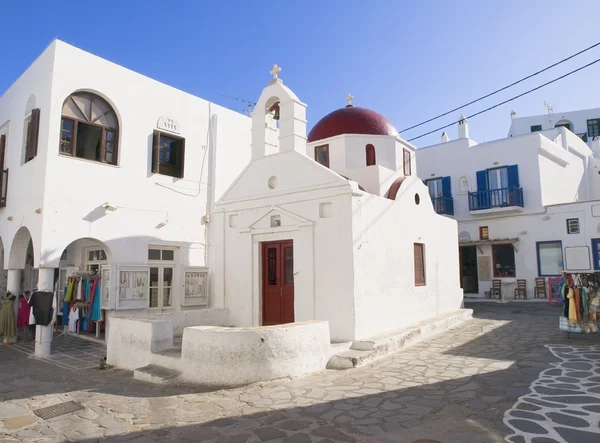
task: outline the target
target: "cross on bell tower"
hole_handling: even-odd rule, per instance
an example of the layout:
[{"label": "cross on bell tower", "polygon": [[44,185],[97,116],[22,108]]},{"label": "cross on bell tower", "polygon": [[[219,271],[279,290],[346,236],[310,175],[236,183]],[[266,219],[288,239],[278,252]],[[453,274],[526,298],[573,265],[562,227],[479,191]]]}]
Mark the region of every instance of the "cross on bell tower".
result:
[{"label": "cross on bell tower", "polygon": [[278,75],[281,71],[282,69],[276,64],[274,64],[272,69],[270,72],[270,73],[273,77],[273,81],[277,81],[281,79],[278,78]]}]

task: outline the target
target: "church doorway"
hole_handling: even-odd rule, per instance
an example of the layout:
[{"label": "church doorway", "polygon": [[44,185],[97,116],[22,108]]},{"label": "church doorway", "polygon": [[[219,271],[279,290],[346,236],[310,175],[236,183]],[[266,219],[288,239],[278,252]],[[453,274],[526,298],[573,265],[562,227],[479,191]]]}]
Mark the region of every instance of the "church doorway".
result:
[{"label": "church doorway", "polygon": [[294,290],[293,241],[289,240],[283,241],[269,242],[262,243],[262,275],[263,279],[262,302],[262,323],[264,326],[290,323],[294,322]]},{"label": "church doorway", "polygon": [[459,248],[461,286],[463,289],[464,293],[476,294],[479,292],[478,283],[477,254],[477,250],[476,246],[463,246]]}]

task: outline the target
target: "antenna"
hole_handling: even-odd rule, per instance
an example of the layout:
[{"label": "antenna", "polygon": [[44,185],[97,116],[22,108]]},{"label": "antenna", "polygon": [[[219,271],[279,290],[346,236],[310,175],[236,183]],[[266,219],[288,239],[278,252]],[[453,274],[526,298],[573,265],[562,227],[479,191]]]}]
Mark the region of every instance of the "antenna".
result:
[{"label": "antenna", "polygon": [[550,124],[551,122],[552,124],[552,120],[551,115],[553,111],[553,107],[550,105],[544,100],[544,106],[546,107],[548,114]]},{"label": "antenna", "polygon": [[252,101],[233,96],[224,94],[221,96],[226,99],[236,101],[245,104],[247,107],[247,109],[243,110],[228,108],[237,111],[244,113],[246,115],[250,116],[253,110],[257,103]]}]

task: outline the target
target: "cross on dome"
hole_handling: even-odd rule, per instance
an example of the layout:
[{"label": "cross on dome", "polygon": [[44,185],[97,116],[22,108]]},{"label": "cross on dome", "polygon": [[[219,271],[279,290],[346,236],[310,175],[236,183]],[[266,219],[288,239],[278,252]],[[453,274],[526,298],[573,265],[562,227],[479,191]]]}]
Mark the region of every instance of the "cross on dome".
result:
[{"label": "cross on dome", "polygon": [[272,78],[277,81],[279,72],[281,72],[281,68],[276,64],[275,65],[274,63],[273,68],[270,72],[270,74],[274,77]]},{"label": "cross on dome", "polygon": [[349,93],[346,98],[346,100],[348,104],[348,106],[352,106],[352,103],[351,103],[354,98],[350,93]]}]

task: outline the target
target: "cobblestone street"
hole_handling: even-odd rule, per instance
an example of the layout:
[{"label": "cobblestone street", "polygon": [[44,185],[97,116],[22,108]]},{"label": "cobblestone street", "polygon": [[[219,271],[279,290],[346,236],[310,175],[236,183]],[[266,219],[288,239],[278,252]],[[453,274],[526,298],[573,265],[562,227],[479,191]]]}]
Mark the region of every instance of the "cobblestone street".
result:
[{"label": "cobblestone street", "polygon": [[[130,372],[111,369],[73,369],[33,359],[13,346],[0,347],[0,442],[159,442],[170,441],[251,443],[268,441],[289,443],[320,442],[468,443],[519,442],[548,443],[557,442],[588,443],[600,441],[598,422],[600,409],[600,336],[566,338],[558,330],[559,309],[540,303],[478,303],[466,307],[475,308],[474,319],[453,330],[360,368],[344,371],[326,371],[306,378],[265,383],[229,390],[203,392],[198,387],[153,385],[134,380]],[[569,391],[577,380],[568,383],[569,377],[586,377],[587,403],[597,404],[561,419],[557,415],[555,432],[534,422],[542,400],[522,397],[531,393],[530,387],[544,371],[550,370],[543,379],[552,385],[552,372],[562,360],[563,384],[545,392],[550,395]],[[81,410],[46,420],[34,415],[33,410],[72,400],[84,406]],[[590,426],[578,424],[573,415],[589,416]],[[510,427],[505,425],[505,413],[514,418]],[[569,363],[572,353],[577,363]]]}]

